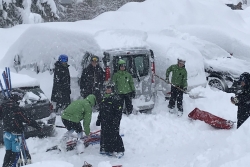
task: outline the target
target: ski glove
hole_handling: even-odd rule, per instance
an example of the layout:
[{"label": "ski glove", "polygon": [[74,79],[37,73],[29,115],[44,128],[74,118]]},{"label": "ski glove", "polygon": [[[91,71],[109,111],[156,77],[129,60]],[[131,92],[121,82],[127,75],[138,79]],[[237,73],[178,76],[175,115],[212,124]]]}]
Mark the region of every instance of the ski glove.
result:
[{"label": "ski glove", "polygon": [[231,97],[231,101],[233,104],[237,104],[239,102],[237,98],[235,97]]},{"label": "ski glove", "polygon": [[132,91],[131,93],[131,97],[134,98],[135,98],[136,93],[134,92],[136,91]]},{"label": "ski glove", "polygon": [[101,123],[98,119],[96,122],[96,126],[100,126],[101,124]]}]

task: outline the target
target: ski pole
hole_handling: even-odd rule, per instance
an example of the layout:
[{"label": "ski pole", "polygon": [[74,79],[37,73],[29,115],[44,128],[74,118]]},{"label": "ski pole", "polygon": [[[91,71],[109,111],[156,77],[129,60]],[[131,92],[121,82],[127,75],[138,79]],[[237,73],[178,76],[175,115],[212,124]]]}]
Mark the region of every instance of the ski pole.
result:
[{"label": "ski pole", "polygon": [[11,81],[10,68],[9,67],[7,68],[8,72],[9,84],[9,88],[11,92],[12,86]]}]

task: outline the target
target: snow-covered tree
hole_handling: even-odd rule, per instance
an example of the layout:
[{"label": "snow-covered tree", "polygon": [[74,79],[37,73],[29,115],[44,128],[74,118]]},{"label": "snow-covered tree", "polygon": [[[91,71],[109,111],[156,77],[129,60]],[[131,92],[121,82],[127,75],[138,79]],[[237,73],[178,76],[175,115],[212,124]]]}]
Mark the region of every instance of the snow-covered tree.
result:
[{"label": "snow-covered tree", "polygon": [[21,1],[17,1],[13,0],[12,1],[8,0],[0,0],[0,28],[10,27],[15,25],[23,23],[22,22],[22,17],[21,13],[23,9],[22,3]]},{"label": "snow-covered tree", "polygon": [[45,22],[51,22],[57,20],[58,20],[59,16],[57,14],[57,7],[54,0],[30,0],[32,1],[31,8],[31,12],[35,13],[40,14],[42,18],[43,18]]}]

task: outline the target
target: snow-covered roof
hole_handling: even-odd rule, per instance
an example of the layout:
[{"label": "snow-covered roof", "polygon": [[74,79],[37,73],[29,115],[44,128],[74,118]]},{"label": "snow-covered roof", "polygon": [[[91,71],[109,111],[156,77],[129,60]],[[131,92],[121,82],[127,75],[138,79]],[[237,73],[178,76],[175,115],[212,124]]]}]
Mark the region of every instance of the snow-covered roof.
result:
[{"label": "snow-covered roof", "polygon": [[59,55],[64,54],[68,55],[69,59],[69,64],[77,68],[81,67],[81,62],[83,57],[86,52],[89,52],[98,56],[103,56],[98,44],[95,41],[92,35],[82,32],[71,30],[65,30],[58,28],[44,27],[41,25],[37,26],[32,26],[25,31],[16,41],[11,47],[6,54],[1,63],[4,65],[13,66],[14,64],[14,56],[19,55],[21,61],[21,66],[37,63],[37,64],[42,72],[44,68],[48,68],[55,63],[54,62],[58,60]]}]

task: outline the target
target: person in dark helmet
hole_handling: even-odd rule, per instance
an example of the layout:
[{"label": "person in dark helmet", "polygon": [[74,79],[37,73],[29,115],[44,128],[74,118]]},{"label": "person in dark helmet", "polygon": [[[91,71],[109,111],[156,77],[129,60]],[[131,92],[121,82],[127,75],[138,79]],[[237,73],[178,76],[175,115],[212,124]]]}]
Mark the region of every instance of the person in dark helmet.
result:
[{"label": "person in dark helmet", "polygon": [[126,106],[127,112],[128,115],[132,113],[133,109],[132,100],[133,97],[134,99],[136,94],[135,92],[135,88],[132,75],[128,72],[126,70],[126,63],[124,60],[120,59],[118,62],[118,66],[119,70],[113,75],[112,80],[112,81],[115,85],[115,90],[118,95],[119,95],[120,99],[121,107],[122,105],[123,107],[124,101]]},{"label": "person in dark helmet", "polygon": [[96,123],[97,126],[101,126],[101,131],[100,150],[100,154],[105,154],[109,156],[113,156],[113,154],[119,158],[124,155],[124,151],[125,151],[123,142],[121,137],[119,133],[120,126],[120,122],[122,117],[122,107],[120,103],[119,102],[119,96],[115,95],[113,92],[114,87],[113,84],[108,84],[106,87],[105,93],[101,103],[100,102],[99,109],[99,114]]},{"label": "person in dark helmet", "polygon": [[64,110],[70,103],[71,102],[70,97],[71,91],[70,84],[70,80],[69,65],[67,64],[68,60],[68,56],[66,55],[60,55],[57,62],[55,64],[54,76],[52,92],[51,101],[55,103],[56,103],[56,113],[60,115],[62,110]]},{"label": "person in dark helmet", "polygon": [[231,97],[231,101],[234,105],[238,106],[237,119],[237,129],[247,120],[250,115],[250,79],[250,74],[246,72],[242,73],[244,74],[241,74],[239,79],[238,82],[241,86],[241,90],[237,92],[236,96],[235,97]]},{"label": "person in dark helmet", "polygon": [[[171,96],[169,102],[168,108],[170,113],[174,113],[175,103],[177,100],[177,106],[178,110],[177,114],[178,116],[182,116],[183,114],[183,91],[186,91],[187,89],[187,72],[185,66],[185,60],[183,59],[178,58],[177,60],[177,64],[173,65],[170,66],[166,71],[166,82],[169,84],[171,84]],[[171,82],[169,80],[169,76],[172,71],[172,75]],[[180,90],[181,88],[183,90]],[[178,89],[179,87],[180,89]]]},{"label": "person in dark helmet", "polygon": [[80,81],[81,96],[85,99],[88,95],[93,94],[96,96],[97,104],[99,104],[100,103],[102,98],[101,94],[102,88],[103,90],[103,85],[105,78],[105,74],[102,68],[100,67],[99,62],[99,57],[95,56],[92,56],[91,59],[90,64],[84,69],[83,69]]},{"label": "person in dark helmet", "polygon": [[24,128],[23,123],[25,123],[39,130],[41,130],[42,129],[36,121],[31,119],[27,116],[25,115],[24,110],[23,108],[19,106],[19,101],[22,100],[23,96],[21,93],[17,92],[12,92],[10,98],[4,100],[4,101],[0,107],[0,119],[3,120],[3,135],[4,143],[6,150],[5,157],[4,155],[3,167],[15,167],[19,158],[22,140],[22,135],[24,131]]}]

